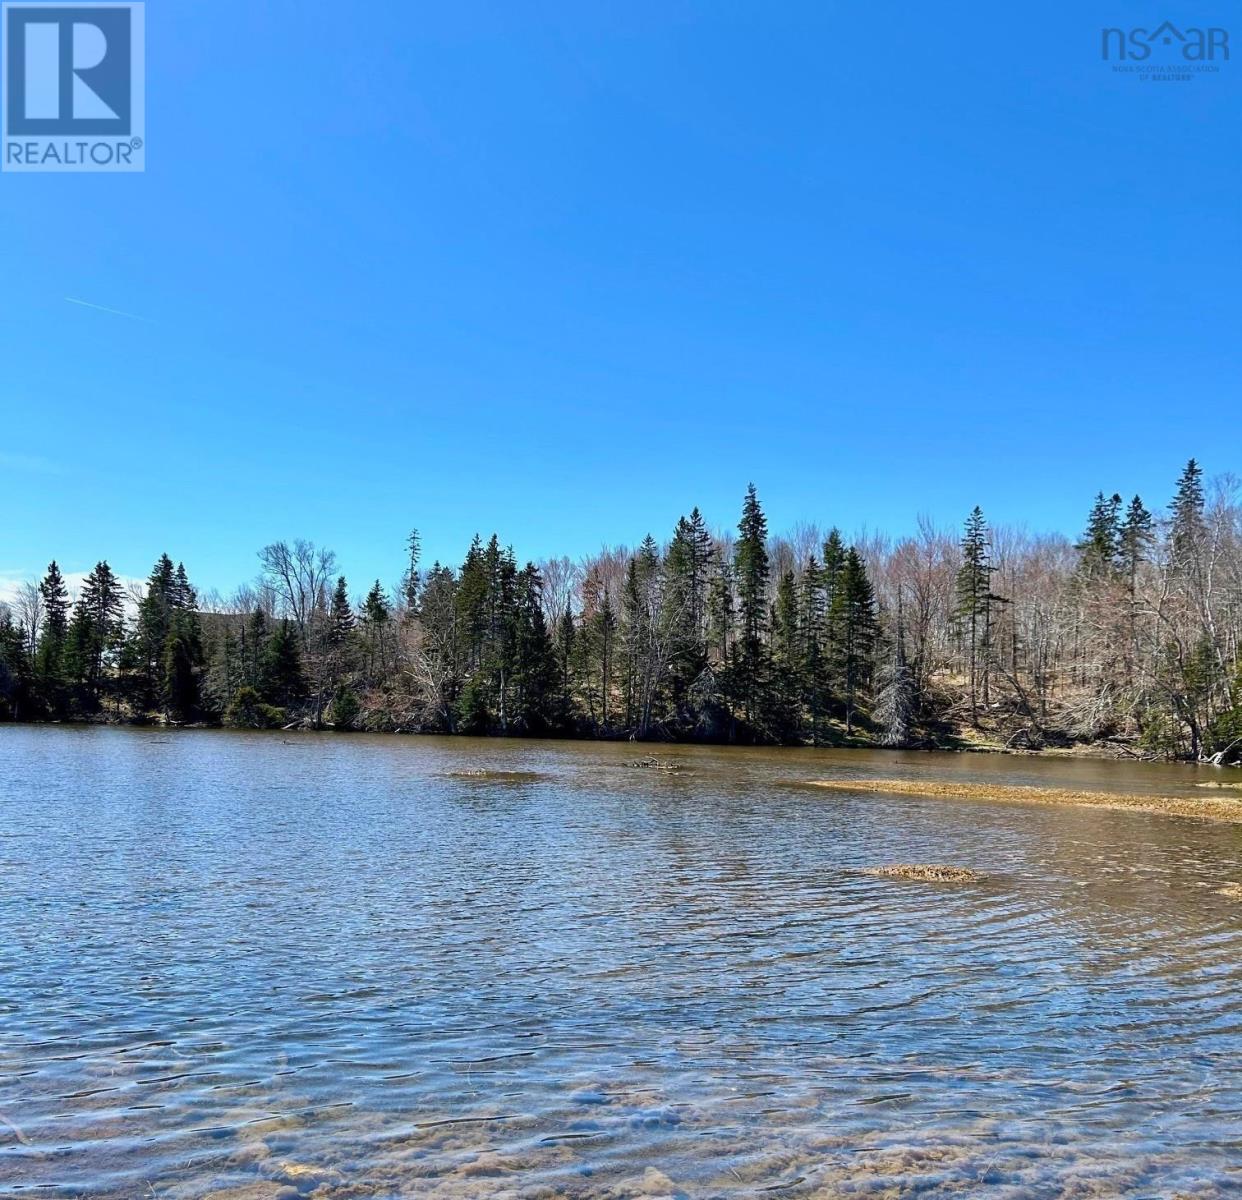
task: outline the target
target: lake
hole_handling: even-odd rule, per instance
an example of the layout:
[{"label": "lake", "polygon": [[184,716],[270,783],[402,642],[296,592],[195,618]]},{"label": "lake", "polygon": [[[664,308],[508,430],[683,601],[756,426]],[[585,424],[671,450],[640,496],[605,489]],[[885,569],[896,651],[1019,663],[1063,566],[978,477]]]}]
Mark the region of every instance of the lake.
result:
[{"label": "lake", "polygon": [[[1242,827],[1139,813],[823,791],[804,785],[812,779],[920,777],[1186,795],[1222,773],[1190,767],[960,755],[658,747],[677,773],[630,767],[650,746],[463,739],[0,727],[0,1196],[244,1200],[345,1197],[990,1195],[1000,1197],[1219,1196],[1242,1190],[1242,904],[1217,892],[1242,876]],[[864,869],[893,862],[945,862],[987,873],[983,883],[950,885],[873,877]]]}]

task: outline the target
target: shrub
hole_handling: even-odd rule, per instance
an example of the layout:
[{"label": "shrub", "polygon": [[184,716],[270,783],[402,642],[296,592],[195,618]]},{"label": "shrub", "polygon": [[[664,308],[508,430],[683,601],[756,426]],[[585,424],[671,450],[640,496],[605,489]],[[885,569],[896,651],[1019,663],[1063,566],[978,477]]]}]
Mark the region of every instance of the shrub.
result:
[{"label": "shrub", "polygon": [[228,725],[239,728],[263,729],[276,727],[284,723],[285,717],[284,710],[265,703],[255,688],[244,686],[237,690],[224,712],[224,722]]}]

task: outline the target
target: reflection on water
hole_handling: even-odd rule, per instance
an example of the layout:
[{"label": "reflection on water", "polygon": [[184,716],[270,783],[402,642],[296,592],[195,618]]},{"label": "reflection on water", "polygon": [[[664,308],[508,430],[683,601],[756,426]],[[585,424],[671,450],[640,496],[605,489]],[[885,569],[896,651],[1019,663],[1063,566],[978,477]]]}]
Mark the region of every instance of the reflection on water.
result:
[{"label": "reflection on water", "polygon": [[[809,779],[944,771],[1009,782],[1191,793],[1204,775],[1187,768],[882,754],[663,748],[681,772],[632,770],[632,746],[322,736],[296,751],[265,735],[2,728],[0,751],[0,1195],[239,1200],[364,1197],[877,1195],[1216,1196],[1242,1187],[1236,1140],[1242,1113],[1242,905],[1217,891],[1242,877],[1242,827],[1125,813],[819,792],[795,785]],[[943,885],[877,877],[863,869],[892,862],[949,862],[987,875],[980,884]]]}]

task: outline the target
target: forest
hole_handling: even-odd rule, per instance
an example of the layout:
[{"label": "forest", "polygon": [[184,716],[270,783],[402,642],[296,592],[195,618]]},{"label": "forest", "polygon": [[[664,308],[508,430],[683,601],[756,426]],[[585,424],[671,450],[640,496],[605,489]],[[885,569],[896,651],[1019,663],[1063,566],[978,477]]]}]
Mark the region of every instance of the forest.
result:
[{"label": "forest", "polygon": [[99,561],[73,597],[56,561],[0,606],[0,720],[62,720],[748,743],[1023,749],[1088,745],[1118,754],[1230,763],[1242,758],[1242,513],[1230,476],[1208,485],[1195,459],[1179,476],[1166,511],[1102,490],[1088,509],[1080,539],[991,525],[977,506],[954,532],[921,521],[910,537],[845,536],[810,524],[773,537],[754,485],[745,494],[736,530],[712,530],[697,507],[678,519],[666,541],[649,534],[636,546],[523,564],[497,536],[474,539],[459,566],[422,563],[417,530],[398,551],[399,580],[352,591],[331,550],[299,538],[262,547],[257,577],[230,596],[195,591],[184,566],[163,553],[143,586],[126,588],[106,561]]}]

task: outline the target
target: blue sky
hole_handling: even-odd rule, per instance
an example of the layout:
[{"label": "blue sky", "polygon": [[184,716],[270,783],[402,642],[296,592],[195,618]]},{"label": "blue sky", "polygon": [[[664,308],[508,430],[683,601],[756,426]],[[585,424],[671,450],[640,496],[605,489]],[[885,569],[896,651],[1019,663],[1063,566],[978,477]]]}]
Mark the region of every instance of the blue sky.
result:
[{"label": "blue sky", "polygon": [[907,531],[920,511],[954,525],[975,502],[994,520],[1076,532],[1098,488],[1165,501],[1184,459],[1197,454],[1211,473],[1238,468],[1242,60],[1191,83],[1148,83],[1115,74],[1098,57],[1102,25],[1229,25],[1242,55],[1242,16],[1222,3],[1057,3],[1039,7],[812,3],[420,4],[416,2],[147,4],[147,169],[144,175],[0,175],[0,478],[0,577],[40,570],[52,555],[73,571],[106,556],[120,572],[143,576],[161,550],[183,559],[200,585],[226,588],[252,575],[261,543],[301,535],[335,547],[352,582],[399,575],[405,531],[418,525],[430,554],[458,561],[472,532],[497,530],[524,558],[665,534],[696,503],[714,524],[732,524],[752,478],[778,531],[800,520]]}]

